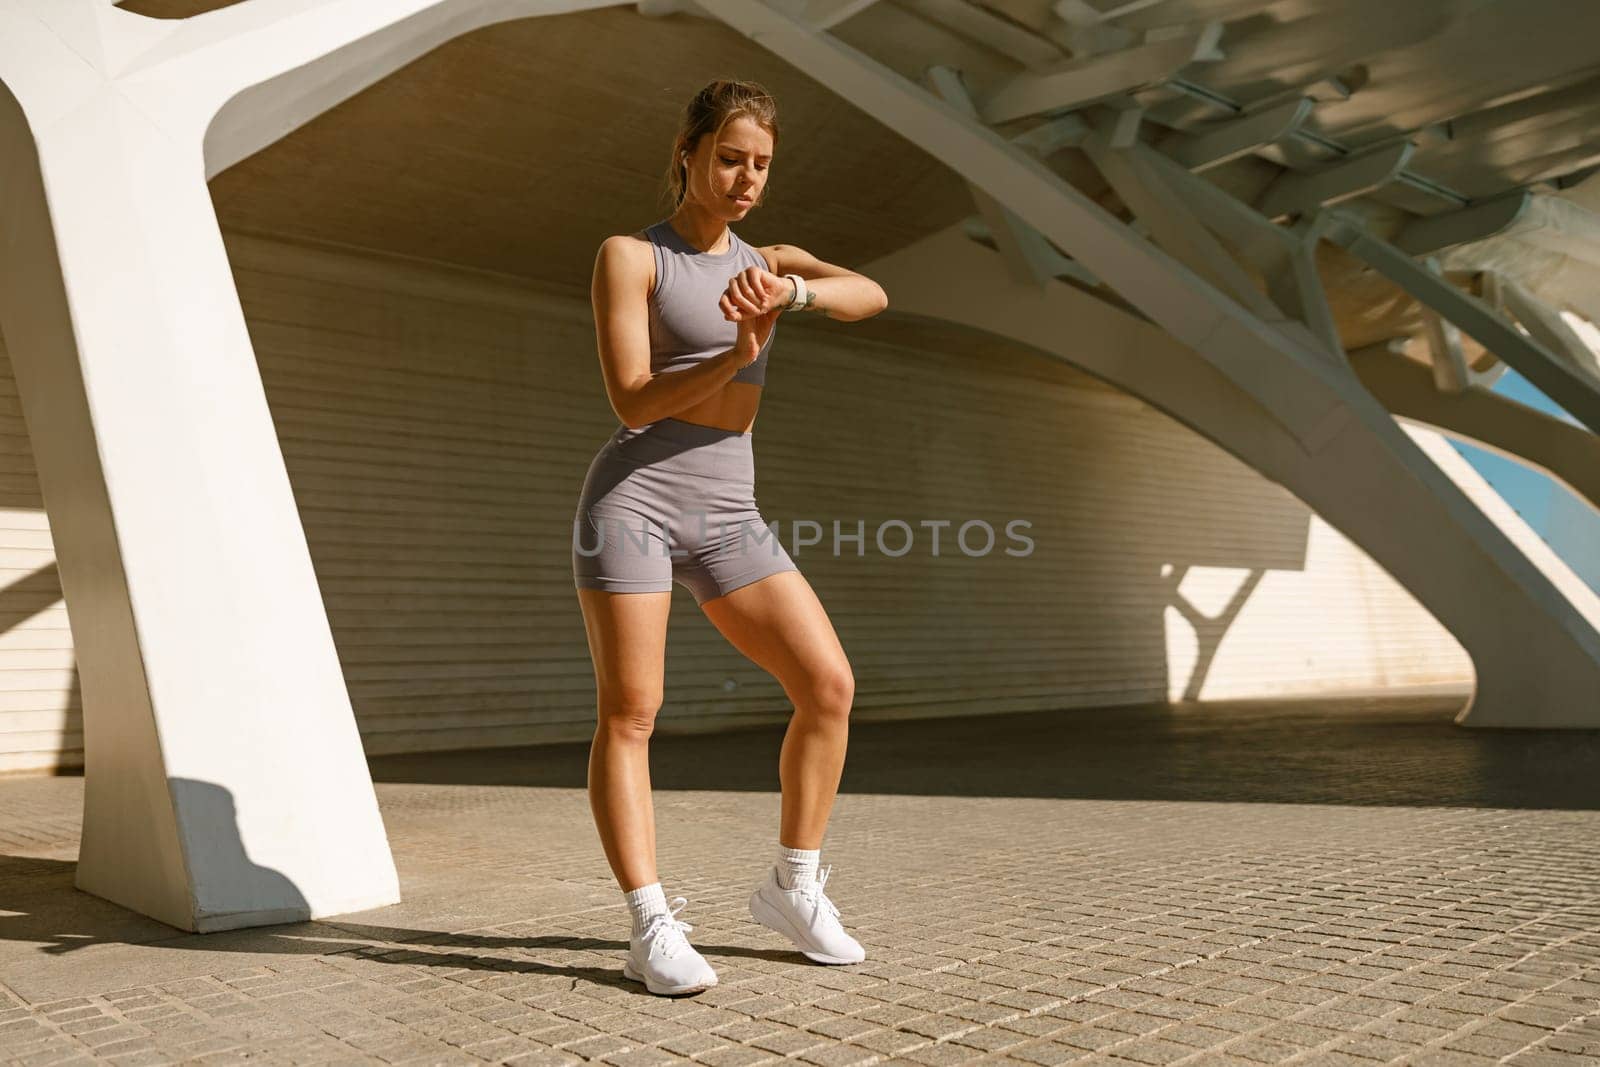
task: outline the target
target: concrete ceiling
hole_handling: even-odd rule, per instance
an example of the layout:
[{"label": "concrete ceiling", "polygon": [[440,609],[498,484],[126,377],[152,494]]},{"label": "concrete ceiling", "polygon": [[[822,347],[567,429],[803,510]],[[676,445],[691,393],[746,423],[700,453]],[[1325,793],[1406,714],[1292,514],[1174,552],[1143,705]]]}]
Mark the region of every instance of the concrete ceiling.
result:
[{"label": "concrete ceiling", "polygon": [[361,246],[588,289],[596,247],[608,234],[630,232],[671,214],[663,182],[677,120],[688,98],[711,78],[733,76],[763,82],[780,103],[780,133],[766,201],[738,230],[753,245],[789,240],[832,262],[853,263],[886,253],[973,210],[963,181],[934,159],[727,27],[698,18],[646,18],[628,6],[495,25],[451,41],[211,179],[213,198],[224,227]]},{"label": "concrete ceiling", "polygon": [[[687,10],[655,17],[629,5],[494,25],[445,44],[213,178],[211,188],[223,227],[439,260],[587,291],[595,248],[607,234],[631,231],[667,215],[662,178],[675,125],[686,98],[711,77],[740,77],[763,82],[780,102],[781,129],[767,203],[738,228],[751,243],[793,242],[830,261],[851,265],[870,261],[975,212],[965,182],[938,161],[724,24]],[[1247,198],[1283,171],[1404,136],[1419,145],[1406,171],[1467,204],[1525,185],[1561,195],[1600,160],[1600,3],[1539,0],[1154,0],[1103,25],[1125,35],[1222,19],[1221,61],[1190,63],[1179,79],[1136,94],[1146,111],[1145,135],[1202,127],[1242,108],[1308,93],[1318,99],[1305,142],[1275,144],[1207,174]],[[1036,72],[1043,57],[1070,64],[1075,38],[1047,0],[878,0],[828,31],[914,82],[931,62],[956,67],[977,96],[1025,70],[1003,42],[1025,31]],[[1353,347],[1418,325],[1415,304],[1342,253],[1325,248],[1321,261],[1345,339]],[[1452,206],[1404,190],[1378,190],[1359,204],[1381,226]],[[1049,157],[1049,164],[1105,206],[1119,210],[1081,154],[1068,148]],[[204,0],[130,0],[123,8],[159,17],[180,17],[224,5]],[[1090,9],[1124,8],[1128,0],[1077,0]],[[995,128],[1012,135],[1040,121],[1027,118]],[[991,22],[977,30],[965,18],[972,10]]]}]

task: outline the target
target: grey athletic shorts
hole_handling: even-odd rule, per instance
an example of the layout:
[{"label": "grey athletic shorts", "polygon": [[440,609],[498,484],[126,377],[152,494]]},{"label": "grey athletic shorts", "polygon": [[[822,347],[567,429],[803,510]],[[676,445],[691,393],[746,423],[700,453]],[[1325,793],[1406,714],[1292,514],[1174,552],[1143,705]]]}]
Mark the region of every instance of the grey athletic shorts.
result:
[{"label": "grey athletic shorts", "polygon": [[797,569],[774,528],[762,520],[755,501],[752,434],[665,418],[639,429],[620,427],[594,457],[587,473],[574,518],[572,556],[575,586],[621,592],[670,592],[673,582],[683,584],[700,604],[772,574]]}]

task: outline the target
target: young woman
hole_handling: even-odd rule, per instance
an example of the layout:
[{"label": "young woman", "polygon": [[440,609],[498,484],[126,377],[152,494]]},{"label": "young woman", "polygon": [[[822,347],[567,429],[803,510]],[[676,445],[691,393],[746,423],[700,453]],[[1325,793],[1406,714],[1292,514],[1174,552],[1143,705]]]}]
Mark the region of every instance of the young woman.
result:
[{"label": "young woman", "polygon": [[658,995],[696,992],[717,984],[716,972],[683,936],[694,928],[676,917],[688,900],[677,896],[669,908],[655,868],[655,840],[647,745],[663,695],[665,637],[673,582],[687,586],[708,618],[735,648],[777,678],[795,709],[778,760],[782,797],[777,859],[749,900],[753,918],[790,938],[809,959],[841,965],[864,960],[864,949],[842,927],[819,868],[820,845],[842,773],[854,684],[851,668],[823,607],[755,506],[752,428],[777,318],[784,310],[806,310],[846,322],[871,317],[887,306],[884,290],[865,276],[822,262],[794,245],[748,246],[728,227],[763,201],[777,137],[776,104],[756,82],[717,80],[706,85],[687,105],[666,176],[675,208],[670,216],[635,234],[608,236],[597,254],[592,289],[601,372],[610,403],[622,424],[596,455],[587,473],[574,522],[573,568],[597,682],[598,722],[590,756],[588,789],[602,845],[633,917],[624,974]]}]

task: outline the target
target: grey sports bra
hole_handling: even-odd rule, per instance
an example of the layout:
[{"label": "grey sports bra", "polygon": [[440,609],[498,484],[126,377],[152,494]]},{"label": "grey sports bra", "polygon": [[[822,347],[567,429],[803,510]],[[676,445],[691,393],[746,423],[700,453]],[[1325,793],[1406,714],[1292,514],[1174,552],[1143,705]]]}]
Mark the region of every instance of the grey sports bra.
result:
[{"label": "grey sports bra", "polygon": [[[764,257],[729,228],[729,248],[720,254],[698,251],[673,230],[667,219],[645,228],[655,259],[656,283],[649,297],[649,331],[652,373],[680,371],[735,346],[739,324],[724,318],[718,303],[732,277],[749,266],[770,269]],[[731,380],[763,385],[768,354],[777,331],[776,325],[754,361],[737,372]]]}]

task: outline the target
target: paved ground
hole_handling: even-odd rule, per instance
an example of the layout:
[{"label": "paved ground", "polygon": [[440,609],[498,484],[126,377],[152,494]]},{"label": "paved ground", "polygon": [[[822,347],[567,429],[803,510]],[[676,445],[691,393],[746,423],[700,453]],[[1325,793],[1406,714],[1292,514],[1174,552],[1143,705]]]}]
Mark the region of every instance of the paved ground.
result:
[{"label": "paved ground", "polygon": [[0,779],[0,1061],[7,1063],[695,1063],[725,1067],[771,1062],[960,1064],[1575,1064],[1600,1062],[1600,735],[1465,732],[1438,703],[1033,714],[976,719],[858,723],[822,862],[835,864],[829,891],[870,958],[849,968],[815,966],[746,915],[745,898],[774,851],[779,730],[655,739],[652,756],[662,880],[722,978],[718,988],[686,998],[655,998],[619,976],[627,916],[589,818],[583,745],[374,760],[374,773],[406,900],[394,907],[319,921],[213,935],[183,935],[72,888],[81,778]]}]

